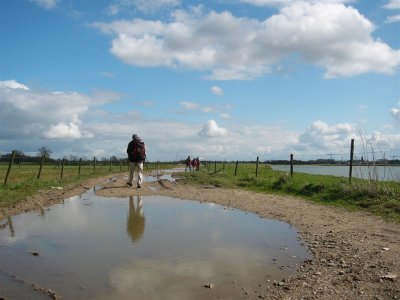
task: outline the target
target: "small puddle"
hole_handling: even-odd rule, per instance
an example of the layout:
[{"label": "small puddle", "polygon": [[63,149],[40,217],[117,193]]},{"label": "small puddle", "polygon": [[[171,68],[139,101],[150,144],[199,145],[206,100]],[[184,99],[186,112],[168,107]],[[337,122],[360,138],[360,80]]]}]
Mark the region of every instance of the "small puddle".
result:
[{"label": "small puddle", "polygon": [[[170,174],[165,174],[159,173],[161,174],[148,175],[144,175],[143,177],[143,181],[146,182],[155,182],[159,180],[165,180],[170,182],[174,182],[177,180]],[[106,183],[110,183],[114,181],[116,181],[112,178],[106,180]],[[124,178],[125,180],[129,180],[127,179],[130,177],[126,176]]]},{"label": "small puddle", "polygon": [[[300,263],[310,257],[306,247],[302,245],[296,230],[284,222],[260,218],[256,215],[216,205],[162,196],[134,196],[127,198],[108,198],[96,196],[94,190],[90,190],[80,196],[69,198],[62,204],[54,205],[48,210],[32,213],[24,213],[8,219],[0,231],[0,278],[5,287],[2,297],[13,299],[40,299],[32,289],[27,288],[30,282],[56,291],[58,296],[64,299],[242,299],[248,294],[254,295],[255,290],[268,289],[274,280],[280,281],[294,271]],[[205,288],[211,283],[213,288]]]}]

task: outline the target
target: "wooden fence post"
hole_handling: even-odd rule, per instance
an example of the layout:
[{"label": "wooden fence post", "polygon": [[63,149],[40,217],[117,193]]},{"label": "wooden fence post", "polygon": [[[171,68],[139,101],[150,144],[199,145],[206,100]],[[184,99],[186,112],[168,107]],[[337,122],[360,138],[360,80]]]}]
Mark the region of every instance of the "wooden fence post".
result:
[{"label": "wooden fence post", "polygon": [[293,154],[290,154],[290,176],[293,177]]},{"label": "wooden fence post", "polygon": [[95,156],[93,161],[94,165],[94,169],[93,170],[95,174],[96,168],[96,158]]},{"label": "wooden fence post", "polygon": [[65,158],[63,158],[62,162],[61,173],[60,177],[62,180],[63,176],[64,166],[65,162]]},{"label": "wooden fence post", "polygon": [[256,166],[256,177],[258,177],[259,162],[259,158],[257,155]]},{"label": "wooden fence post", "polygon": [[217,162],[215,160],[215,173],[217,170]]},{"label": "wooden fence post", "polygon": [[223,161],[223,167],[222,168],[224,173],[225,169],[225,161]]},{"label": "wooden fence post", "polygon": [[349,182],[351,182],[352,178],[352,170],[353,164],[354,148],[354,139],[351,139],[351,145],[350,154],[350,158],[349,175]]},{"label": "wooden fence post", "polygon": [[81,172],[81,168],[82,158],[80,158],[79,163],[78,172],[78,176],[80,176]]},{"label": "wooden fence post", "polygon": [[237,159],[236,163],[234,176],[236,177],[237,173],[238,165],[238,161]]},{"label": "wooden fence post", "polygon": [[11,169],[16,153],[15,151],[16,150],[12,151],[11,159],[10,160],[8,169],[6,175],[4,183],[5,186],[7,183],[8,179]]},{"label": "wooden fence post", "polygon": [[110,172],[112,169],[112,159],[110,156],[109,170]]},{"label": "wooden fence post", "polygon": [[41,158],[41,161],[38,174],[37,177],[37,179],[40,179],[42,169],[44,161],[45,155],[43,154]]}]

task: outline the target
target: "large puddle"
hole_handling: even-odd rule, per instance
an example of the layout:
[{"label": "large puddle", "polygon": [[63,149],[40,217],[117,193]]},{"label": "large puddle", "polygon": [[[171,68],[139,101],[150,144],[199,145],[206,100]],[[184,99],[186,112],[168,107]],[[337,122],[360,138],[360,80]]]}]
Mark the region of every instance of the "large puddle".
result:
[{"label": "large puddle", "polygon": [[296,230],[284,222],[260,218],[256,215],[222,207],[217,205],[160,196],[134,196],[127,198],[107,198],[96,196],[93,189],[80,196],[74,197],[41,212],[21,214],[9,219],[0,231],[0,296],[9,299],[43,299],[43,295],[34,291],[30,283],[55,290],[62,299],[240,299],[249,296],[256,298],[260,290],[270,288],[274,280],[280,281],[294,271],[298,264],[309,257],[306,247],[302,245]]}]

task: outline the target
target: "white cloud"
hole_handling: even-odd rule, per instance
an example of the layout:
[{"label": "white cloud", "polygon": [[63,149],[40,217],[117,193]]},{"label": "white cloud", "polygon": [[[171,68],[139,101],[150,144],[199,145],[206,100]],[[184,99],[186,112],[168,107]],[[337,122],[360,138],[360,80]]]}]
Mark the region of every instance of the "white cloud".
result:
[{"label": "white cloud", "polygon": [[386,22],[387,23],[392,23],[399,22],[400,20],[400,14],[398,15],[396,15],[387,17]]},{"label": "white cloud", "polygon": [[331,151],[334,149],[342,149],[347,147],[350,140],[357,136],[357,129],[354,125],[346,123],[342,123],[333,125],[330,125],[322,121],[315,121],[298,137],[298,141],[295,146],[300,149],[308,151],[316,151],[314,150],[323,151]]},{"label": "white cloud", "polygon": [[7,80],[5,81],[0,81],[0,89],[16,89],[29,90],[29,88],[25,85],[19,83],[14,80]]},{"label": "white cloud", "polygon": [[400,0],[389,0],[389,1],[385,6],[385,8],[390,9],[400,9]]},{"label": "white cloud", "polygon": [[[109,102],[115,100],[117,96],[115,93],[96,91],[93,96],[89,96],[73,92],[45,92],[32,90],[24,84],[19,83],[14,80],[0,81],[0,103],[2,108],[0,112],[0,139],[9,138],[16,139],[20,138],[31,139],[42,137],[63,139],[64,138],[80,139],[83,135],[80,128],[82,116],[88,113],[88,109],[97,105]],[[84,136],[91,136],[90,132],[85,132]]]},{"label": "white cloud", "polygon": [[201,106],[200,104],[192,102],[184,101],[180,103],[183,109],[184,110],[177,111],[180,113],[185,113],[189,111],[200,111],[204,113],[210,113],[215,112],[218,110],[214,107],[208,106]]},{"label": "white cloud", "polygon": [[213,120],[209,120],[203,127],[201,131],[199,133],[200,136],[207,137],[224,137],[228,136],[228,130],[225,128],[217,126],[219,125]]},{"label": "white cloud", "polygon": [[82,135],[78,126],[78,124],[75,124],[71,122],[68,125],[64,123],[60,123],[56,125],[51,125],[48,131],[44,132],[44,134],[43,134],[45,138],[54,139],[79,139],[83,136]]},{"label": "white cloud", "polygon": [[223,94],[223,89],[217,86],[213,86],[211,89],[211,92],[215,95],[222,96]]},{"label": "white cloud", "polygon": [[400,63],[400,51],[394,50],[388,45],[372,36],[375,26],[354,8],[341,4],[346,1],[311,1],[307,2],[287,1],[288,6],[282,7],[278,13],[262,21],[241,17],[236,17],[227,11],[206,13],[200,8],[189,11],[178,11],[173,14],[171,22],[136,19],[129,21],[117,21],[109,23],[99,22],[90,25],[112,36],[111,53],[128,64],[151,67],[162,66],[173,68],[187,68],[209,73],[208,78],[220,80],[250,79],[272,71],[272,66],[294,53],[299,53],[306,62],[321,66],[326,70],[325,74],[327,78],[342,76],[352,76],[368,72],[393,73]]},{"label": "white cloud", "polygon": [[400,121],[400,108],[392,108],[390,111],[392,115],[395,119],[395,120]]},{"label": "white cloud", "polygon": [[56,7],[59,0],[29,0],[32,2],[43,8],[48,10],[52,9]]},{"label": "white cloud", "polygon": [[[142,137],[146,144],[149,160],[172,160],[184,158],[188,155],[198,156],[209,160],[219,159],[236,160],[254,160],[258,156],[262,159],[288,158],[290,153],[303,154],[318,153],[348,153],[351,138],[358,138],[358,132],[354,124],[328,124],[322,121],[313,122],[309,127],[300,131],[286,130],[283,123],[273,126],[254,124],[239,124],[236,120],[226,121],[226,125],[222,126],[212,119],[204,123],[151,118],[144,118],[139,111],[129,111],[122,113],[114,113],[103,110],[99,104],[115,100],[116,94],[99,92],[95,95],[88,95],[72,92],[53,92],[39,91],[15,81],[0,82],[0,153],[6,153],[15,148],[26,153],[36,153],[40,146],[45,146],[52,150],[54,157],[62,157],[71,155],[102,158],[114,155],[121,158],[126,156],[125,150],[132,134],[135,133]],[[389,134],[382,132],[376,132],[367,139],[375,141],[387,149],[398,149],[400,134]],[[393,108],[391,112],[394,117],[399,118],[399,108]],[[204,107],[199,106],[195,111],[200,111]]]},{"label": "white cloud", "polygon": [[186,110],[194,110],[199,108],[200,106],[199,104],[191,102],[183,101],[185,102],[181,102],[182,107]]}]

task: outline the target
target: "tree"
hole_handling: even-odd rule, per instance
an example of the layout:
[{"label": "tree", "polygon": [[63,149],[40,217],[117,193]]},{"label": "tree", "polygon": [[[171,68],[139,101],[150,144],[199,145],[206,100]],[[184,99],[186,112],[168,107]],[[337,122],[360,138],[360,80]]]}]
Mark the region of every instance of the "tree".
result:
[{"label": "tree", "polygon": [[42,146],[42,147],[38,149],[40,156],[44,156],[44,158],[50,158],[50,156],[52,153],[52,151],[46,147],[44,146]]}]

